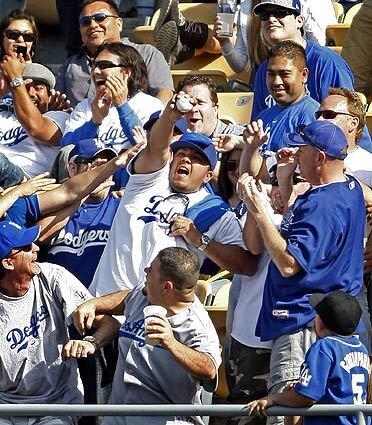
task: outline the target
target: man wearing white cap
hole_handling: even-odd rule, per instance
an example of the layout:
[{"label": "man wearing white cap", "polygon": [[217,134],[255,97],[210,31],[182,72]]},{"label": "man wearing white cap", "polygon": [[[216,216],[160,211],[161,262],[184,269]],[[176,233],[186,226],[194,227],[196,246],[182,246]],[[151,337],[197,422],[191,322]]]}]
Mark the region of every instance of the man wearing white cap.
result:
[{"label": "man wearing white cap", "polygon": [[50,170],[54,159],[58,152],[60,141],[64,130],[65,122],[69,115],[62,111],[47,111],[50,99],[50,90],[54,88],[55,80],[53,73],[43,65],[36,63],[26,63],[6,54],[0,66],[1,71],[8,82],[13,99],[14,113],[10,111],[1,111],[0,116],[0,124],[1,128],[0,139],[0,151],[23,170],[27,176],[33,176]]}]

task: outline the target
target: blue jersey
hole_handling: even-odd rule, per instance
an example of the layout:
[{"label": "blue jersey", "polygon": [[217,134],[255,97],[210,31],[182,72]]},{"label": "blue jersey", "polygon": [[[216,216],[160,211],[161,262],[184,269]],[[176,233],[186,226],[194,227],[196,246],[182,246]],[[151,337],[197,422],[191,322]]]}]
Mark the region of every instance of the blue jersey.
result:
[{"label": "blue jersey", "polygon": [[257,118],[262,119],[266,131],[270,127],[270,138],[265,148],[276,153],[280,149],[287,146],[284,135],[290,132],[294,132],[298,125],[303,124],[309,124],[315,120],[314,115],[319,107],[319,103],[306,94],[300,101],[285,107],[280,106],[277,104],[260,112]]},{"label": "blue jersey", "polygon": [[365,212],[363,193],[359,183],[349,175],[348,180],[321,186],[312,189],[297,198],[293,206],[283,217],[280,233],[287,243],[287,250],[297,261],[302,269],[292,277],[283,277],[274,263],[270,262],[264,288],[263,301],[257,324],[256,333],[265,342],[281,335],[294,333],[309,325],[316,315],[308,300],[311,293],[319,292],[327,293],[337,289],[341,289],[355,296],[359,294],[363,279],[363,247]]},{"label": "blue jersey", "polygon": [[[366,403],[368,376],[369,378],[369,357],[366,347],[354,336],[348,338],[339,336],[327,336],[315,342],[307,352],[301,370],[299,380],[294,389],[300,394],[314,400],[319,404],[351,404],[360,405]],[[304,425],[350,425],[356,423],[355,417],[337,416],[304,416]]]},{"label": "blue jersey", "polygon": [[[307,41],[306,50],[305,48],[309,72],[307,87],[309,93],[311,97],[320,103],[328,94],[329,87],[343,87],[353,90],[354,82],[352,71],[347,63],[341,56],[330,49],[331,48],[321,46],[311,41]],[[266,84],[266,74],[268,61],[266,59],[259,67],[256,74],[254,84],[254,101],[252,115],[253,119],[256,119],[259,113],[265,109],[272,106],[275,102],[269,93]]]},{"label": "blue jersey", "polygon": [[4,217],[4,219],[12,221],[22,226],[29,227],[34,226],[40,217],[40,210],[39,203],[37,195],[32,195],[24,197],[18,199],[7,212]]},{"label": "blue jersey", "polygon": [[46,261],[63,266],[73,274],[87,287],[90,285],[109,236],[109,232],[115,215],[121,199],[116,199],[109,195],[105,200],[99,203],[91,203],[83,204],[69,220],[66,225],[52,241],[48,252]]}]

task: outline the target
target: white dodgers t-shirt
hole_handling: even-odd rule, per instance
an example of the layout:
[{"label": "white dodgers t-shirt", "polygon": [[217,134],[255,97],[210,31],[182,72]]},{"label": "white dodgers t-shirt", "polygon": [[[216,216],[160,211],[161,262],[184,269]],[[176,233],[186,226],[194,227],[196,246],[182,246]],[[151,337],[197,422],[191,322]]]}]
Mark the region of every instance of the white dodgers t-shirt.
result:
[{"label": "white dodgers t-shirt", "polygon": [[[27,134],[17,119],[14,113],[6,111],[0,113],[0,152],[7,156],[10,161],[23,169],[31,177],[47,171],[50,171],[55,158],[59,150],[59,146],[53,146],[37,140]],[[65,123],[70,114],[60,111],[49,111],[42,115],[52,120],[60,129],[63,135],[65,127]]]},{"label": "white dodgers t-shirt", "polygon": [[[208,192],[204,189],[188,194],[173,193],[169,183],[169,163],[160,170],[147,174],[135,174],[131,175],[112,225],[108,241],[89,289],[91,293],[97,296],[127,288],[132,288],[145,281],[145,269],[162,249],[173,246],[183,247],[193,251],[198,255],[200,266],[205,258],[205,254],[193,247],[187,245],[183,237],[179,236],[174,237],[169,234],[171,226],[170,219],[176,215],[184,215],[187,208],[199,202],[207,196]],[[224,244],[232,244],[244,247],[241,226],[234,213],[229,211],[211,225],[206,233],[211,239]],[[128,168],[130,171],[131,163]]]}]

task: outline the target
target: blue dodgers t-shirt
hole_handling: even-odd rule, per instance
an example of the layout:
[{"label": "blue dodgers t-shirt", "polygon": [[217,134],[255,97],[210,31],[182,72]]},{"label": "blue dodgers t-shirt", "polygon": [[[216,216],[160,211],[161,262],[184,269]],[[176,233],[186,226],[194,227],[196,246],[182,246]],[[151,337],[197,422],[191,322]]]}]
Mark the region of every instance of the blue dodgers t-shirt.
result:
[{"label": "blue dodgers t-shirt", "polygon": [[[341,56],[330,49],[331,48],[321,46],[311,41],[307,41],[306,50],[305,48],[308,65],[309,73],[307,84],[308,91],[311,97],[320,103],[328,94],[329,87],[341,87],[348,88],[353,90],[354,84],[354,80],[352,72],[348,64]],[[259,67],[256,74],[254,84],[254,101],[252,113],[252,118],[256,119],[259,113],[263,110],[272,106],[275,102],[269,93],[266,84],[266,74],[268,61],[266,59]]]},{"label": "blue dodgers t-shirt", "polygon": [[108,239],[112,223],[121,199],[116,199],[109,195],[105,200],[99,203],[91,203],[83,204],[70,219],[66,225],[51,242],[46,261],[63,266],[73,274],[87,287],[90,285]]},{"label": "blue dodgers t-shirt", "polygon": [[287,145],[284,135],[290,132],[294,132],[298,125],[303,124],[309,124],[315,120],[315,113],[319,107],[319,103],[306,94],[300,101],[285,107],[280,106],[277,104],[260,112],[257,118],[263,121],[265,130],[270,129],[270,136],[269,141],[265,144],[264,149],[276,152]]},{"label": "blue dodgers t-shirt", "polygon": [[[314,400],[319,404],[349,404],[360,405],[366,403],[368,379],[369,375],[369,356],[366,348],[355,335],[348,338],[340,336],[327,336],[315,342],[306,354],[301,370],[299,380],[294,389],[300,394]],[[304,425],[348,425],[355,424],[355,417],[339,416],[304,416]]]},{"label": "blue dodgers t-shirt", "polygon": [[40,217],[40,210],[39,203],[37,195],[32,195],[20,198],[19,198],[5,214],[4,219],[12,221],[22,226],[29,227],[34,226]]},{"label": "blue dodgers t-shirt", "polygon": [[359,183],[349,175],[347,181],[334,183],[314,188],[297,198],[293,206],[283,217],[280,233],[287,242],[287,250],[299,263],[301,270],[292,277],[283,277],[274,263],[270,262],[264,288],[263,301],[256,328],[256,334],[265,342],[281,335],[294,333],[309,325],[316,315],[309,303],[309,295],[316,292],[328,293],[339,288],[355,296],[359,294],[363,279],[363,247],[365,212],[363,193]]}]

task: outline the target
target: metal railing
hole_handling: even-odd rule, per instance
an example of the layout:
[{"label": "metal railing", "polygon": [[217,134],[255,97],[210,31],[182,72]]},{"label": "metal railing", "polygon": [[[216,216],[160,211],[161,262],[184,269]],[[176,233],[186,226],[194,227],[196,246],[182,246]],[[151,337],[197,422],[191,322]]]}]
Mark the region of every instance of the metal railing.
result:
[{"label": "metal railing", "polygon": [[[244,416],[248,413],[246,405],[176,405],[169,404],[165,405],[91,405],[51,404],[47,405],[41,404],[0,404],[0,417],[7,416],[121,416],[225,416]],[[356,416],[356,425],[366,425],[366,416],[372,416],[372,405],[327,405],[316,405],[309,408],[290,408],[277,406],[271,407],[267,410],[268,416]]]}]

